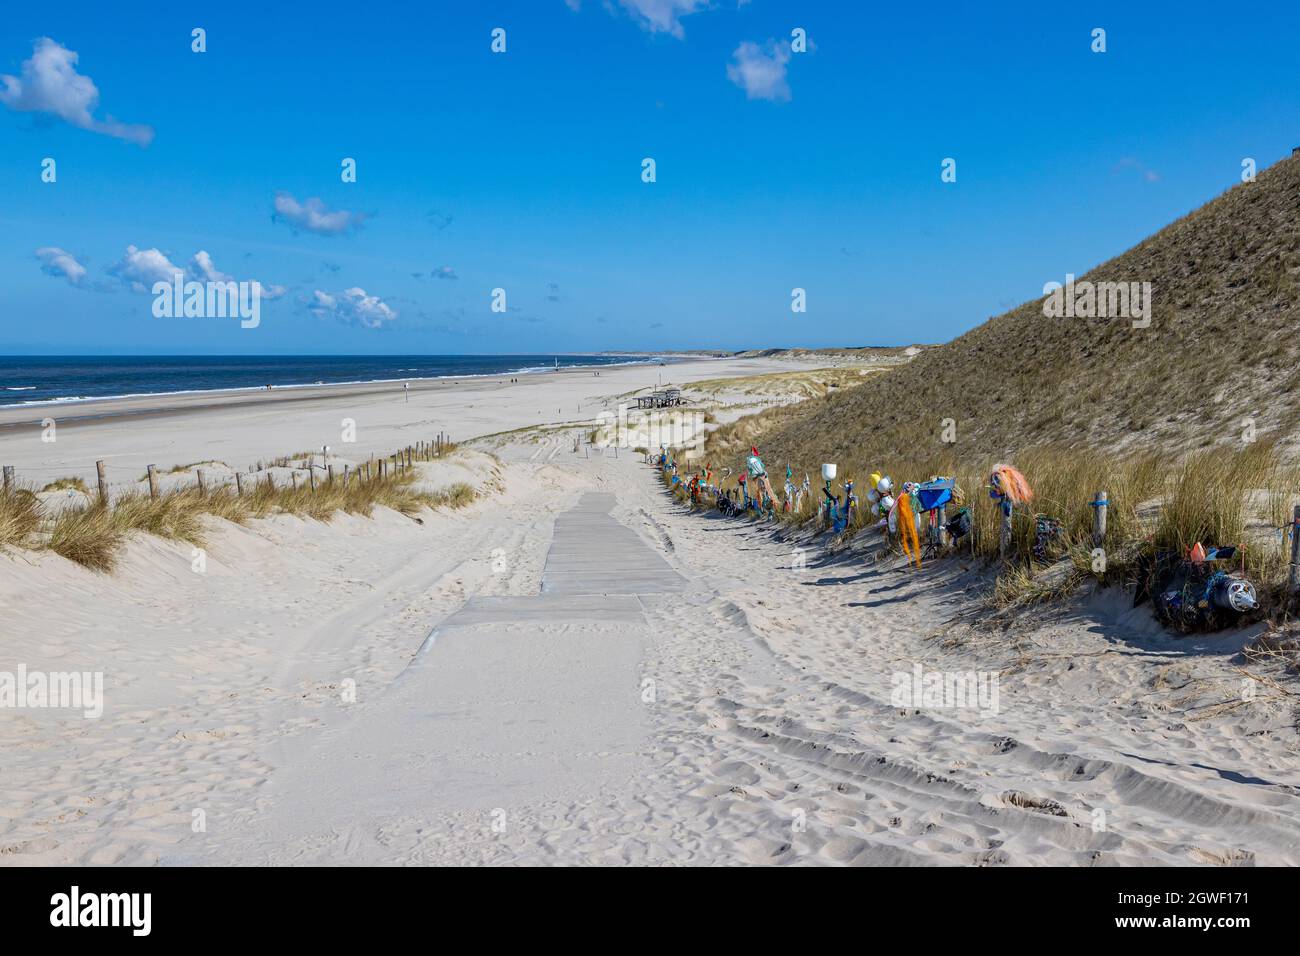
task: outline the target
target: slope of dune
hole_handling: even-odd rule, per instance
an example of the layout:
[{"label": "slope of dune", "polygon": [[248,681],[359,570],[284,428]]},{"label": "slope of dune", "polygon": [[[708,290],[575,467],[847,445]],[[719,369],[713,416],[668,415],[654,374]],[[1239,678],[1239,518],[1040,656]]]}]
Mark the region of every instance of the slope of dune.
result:
[{"label": "slope of dune", "polygon": [[[1296,275],[1300,268],[1300,159],[1292,156],[1261,172],[1256,182],[1240,184],[1118,256],[1077,277],[1076,281],[1150,283],[1152,302],[1150,326],[1141,329],[1129,318],[1048,318],[1041,299],[1032,300],[850,391],[767,413],[733,434],[719,436],[720,452],[759,439],[771,452],[811,460],[835,460],[849,451],[882,457],[929,450],[999,456],[1033,445],[1088,447],[1117,451],[1161,449],[1179,453],[1214,444],[1277,440],[1290,456],[1296,454],[1293,433],[1300,418],[1300,344],[1295,333],[1300,316]],[[955,431],[956,445],[940,444]]]}]

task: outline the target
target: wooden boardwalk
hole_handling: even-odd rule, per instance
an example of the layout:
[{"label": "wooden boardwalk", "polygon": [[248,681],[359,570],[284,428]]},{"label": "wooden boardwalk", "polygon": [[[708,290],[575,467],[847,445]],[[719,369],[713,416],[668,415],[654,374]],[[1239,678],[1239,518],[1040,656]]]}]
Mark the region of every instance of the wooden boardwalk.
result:
[{"label": "wooden boardwalk", "polygon": [[633,791],[652,770],[640,670],[644,646],[653,636],[637,595],[679,592],[687,582],[658,553],[609,513],[616,501],[613,494],[589,493],[557,518],[539,595],[477,597],[437,626],[403,674],[380,693],[363,696],[356,710],[324,731],[277,780],[275,807],[261,822],[208,848],[223,852],[240,843],[254,859],[259,848],[275,847],[296,862],[390,863],[394,852],[378,837],[417,819],[421,825],[447,824],[461,840],[486,831],[495,814],[514,815],[554,801],[575,802],[610,789]]},{"label": "wooden boardwalk", "polygon": [[609,513],[616,501],[614,494],[590,492],[585,494],[574,508],[557,518],[552,543],[543,572],[542,589],[544,595],[628,595],[675,592],[684,589],[685,580],[675,571],[633,531],[623,525]]}]

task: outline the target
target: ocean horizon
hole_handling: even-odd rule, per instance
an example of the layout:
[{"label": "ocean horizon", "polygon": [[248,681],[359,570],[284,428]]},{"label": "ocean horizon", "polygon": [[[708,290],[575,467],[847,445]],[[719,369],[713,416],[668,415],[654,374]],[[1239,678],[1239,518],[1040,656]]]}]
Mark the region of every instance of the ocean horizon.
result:
[{"label": "ocean horizon", "polygon": [[498,355],[289,356],[0,356],[0,406],[42,405],[160,394],[175,394],[245,389],[281,388],[378,382],[529,374],[545,370],[649,363],[660,358],[646,354],[506,354]]}]

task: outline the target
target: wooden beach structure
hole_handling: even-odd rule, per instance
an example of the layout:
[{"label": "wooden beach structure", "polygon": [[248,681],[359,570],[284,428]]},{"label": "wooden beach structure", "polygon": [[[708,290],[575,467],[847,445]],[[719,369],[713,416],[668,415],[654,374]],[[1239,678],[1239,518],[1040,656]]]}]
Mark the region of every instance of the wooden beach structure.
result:
[{"label": "wooden beach structure", "polygon": [[677,388],[666,388],[668,389],[657,390],[645,396],[638,396],[636,400],[638,409],[650,409],[679,406],[686,403],[681,396],[681,391]]}]

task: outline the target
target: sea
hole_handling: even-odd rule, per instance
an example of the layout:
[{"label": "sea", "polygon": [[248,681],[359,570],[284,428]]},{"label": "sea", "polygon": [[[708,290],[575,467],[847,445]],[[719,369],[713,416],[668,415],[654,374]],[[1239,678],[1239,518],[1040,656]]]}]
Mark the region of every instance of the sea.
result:
[{"label": "sea", "polygon": [[163,394],[183,394],[216,390],[308,387],[315,385],[520,375],[569,368],[599,368],[613,365],[659,363],[658,356],[642,355],[567,354],[561,355],[264,356],[64,357],[0,356],[0,406],[72,403],[96,399]]}]

